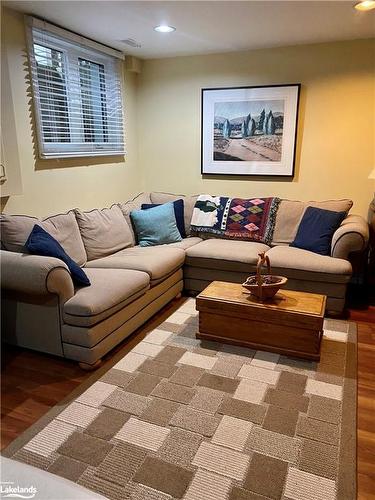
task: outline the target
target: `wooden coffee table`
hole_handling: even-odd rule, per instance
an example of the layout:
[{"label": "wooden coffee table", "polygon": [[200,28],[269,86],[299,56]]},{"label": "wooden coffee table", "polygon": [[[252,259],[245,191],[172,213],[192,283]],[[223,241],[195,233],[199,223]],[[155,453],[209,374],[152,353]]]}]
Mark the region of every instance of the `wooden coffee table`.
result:
[{"label": "wooden coffee table", "polygon": [[320,360],[320,347],[323,330],[323,324],[326,301],[326,296],[312,293],[284,290],[280,290],[273,299],[264,303],[260,302],[252,296],[239,284],[214,281],[203,291],[197,296],[196,305],[199,315],[199,331],[197,338],[235,344],[259,350],[269,351],[306,359],[315,360]]}]

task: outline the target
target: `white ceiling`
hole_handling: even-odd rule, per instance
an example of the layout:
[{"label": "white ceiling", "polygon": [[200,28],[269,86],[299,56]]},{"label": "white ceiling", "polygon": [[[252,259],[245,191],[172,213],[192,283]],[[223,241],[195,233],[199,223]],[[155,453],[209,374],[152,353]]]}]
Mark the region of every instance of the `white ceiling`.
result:
[{"label": "white ceiling", "polygon": [[[71,1],[5,1],[2,5],[27,13],[33,14],[123,51],[142,58],[153,58],[224,52],[258,48],[372,37],[375,33],[375,10],[368,12],[359,12],[353,9],[354,1],[208,1]],[[176,32],[169,34],[154,33],[153,27],[163,23],[169,24],[178,28]],[[120,41],[130,37],[140,44],[142,48],[131,48]]]}]

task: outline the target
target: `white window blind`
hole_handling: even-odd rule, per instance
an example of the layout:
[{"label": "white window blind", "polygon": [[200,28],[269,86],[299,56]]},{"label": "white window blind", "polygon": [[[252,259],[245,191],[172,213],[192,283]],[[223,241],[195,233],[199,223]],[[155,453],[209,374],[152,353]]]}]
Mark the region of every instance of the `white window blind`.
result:
[{"label": "white window blind", "polygon": [[124,154],[124,142],[121,70],[119,58],[122,54],[37,19],[28,16],[28,30],[29,54],[40,157],[45,158],[56,158]]}]

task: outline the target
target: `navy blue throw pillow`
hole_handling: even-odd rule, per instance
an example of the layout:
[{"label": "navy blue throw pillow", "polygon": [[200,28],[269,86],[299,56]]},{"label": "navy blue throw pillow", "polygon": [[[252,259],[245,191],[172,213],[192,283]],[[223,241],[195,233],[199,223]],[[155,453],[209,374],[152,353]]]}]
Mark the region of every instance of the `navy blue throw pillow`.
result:
[{"label": "navy blue throw pillow", "polygon": [[347,212],[338,212],[311,207],[308,207],[305,212],[300,223],[295,239],[290,246],[307,250],[323,255],[330,255],[331,251],[331,243],[334,233],[346,217]]},{"label": "navy blue throw pillow", "polygon": [[79,286],[88,286],[91,284],[87,276],[77,263],[71,259],[61,246],[59,242],[41,227],[38,225],[34,225],[33,229],[28,238],[25,244],[26,249],[32,254],[57,258],[63,261],[68,267],[71,273],[72,279],[75,284]]},{"label": "navy blue throw pillow", "polygon": [[[184,217],[184,203],[182,199],[180,199],[173,202],[176,221],[176,224],[182,238],[186,238],[185,226]],[[161,205],[159,204],[142,204],[141,207],[142,210],[153,208]]]}]

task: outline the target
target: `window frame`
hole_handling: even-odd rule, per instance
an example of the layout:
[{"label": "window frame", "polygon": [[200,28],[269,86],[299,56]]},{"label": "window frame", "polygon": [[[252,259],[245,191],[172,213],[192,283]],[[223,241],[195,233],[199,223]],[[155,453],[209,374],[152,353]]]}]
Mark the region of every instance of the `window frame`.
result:
[{"label": "window frame", "polygon": [[[120,65],[120,60],[125,60],[122,53],[59,27],[30,16],[26,16],[26,22],[29,66],[31,81],[32,95],[39,155],[40,159],[89,157],[104,156],[122,156],[126,154],[125,142],[124,95],[124,82],[123,65]],[[37,72],[37,64],[34,49],[34,44],[62,53],[69,129],[70,142],[46,142],[43,127],[43,120],[40,99],[40,87]],[[90,141],[85,141],[83,105],[79,63],[81,59],[104,67],[106,106],[107,132],[108,140],[100,142]],[[111,141],[110,122],[108,118],[111,110],[108,105],[112,91],[108,89],[108,86],[119,83],[119,101],[113,109],[119,115],[114,118],[114,127],[122,130],[118,133],[112,132],[116,141]],[[53,36],[62,38],[61,43],[48,38],[44,45],[33,36],[33,30],[46,31]],[[117,139],[121,136],[118,149],[103,149],[106,143],[116,145]],[[72,101],[80,94],[79,106]],[[72,77],[72,68],[76,70],[76,75]],[[74,48],[70,49],[70,44],[76,44]],[[118,58],[113,61],[108,56]],[[74,119],[75,125],[71,126]],[[78,145],[75,149],[73,145]]]},{"label": "window frame", "polygon": [[[108,121],[108,113],[107,96],[108,98],[107,89],[108,86],[105,77],[107,73],[107,66],[104,62],[102,63],[98,62],[98,60],[93,61],[92,58],[85,58],[78,56],[78,73],[81,80],[81,69],[80,62],[83,61],[89,62],[90,64],[94,64],[100,67],[101,65],[104,69],[104,92],[100,91],[100,94],[105,94],[106,98],[105,102],[106,110],[105,116],[102,117],[103,121],[103,127],[102,131],[103,135],[107,134],[107,141],[102,141],[103,145],[104,143],[109,142]],[[81,87],[80,91],[82,99],[81,104],[81,125],[82,135],[81,139],[85,137],[86,133],[85,128],[84,104],[82,94],[82,83],[80,82]],[[100,96],[101,108],[103,108],[101,97]],[[108,129],[105,133],[105,126]],[[104,120],[107,122],[104,126]],[[94,128],[92,133],[95,134]]]}]

